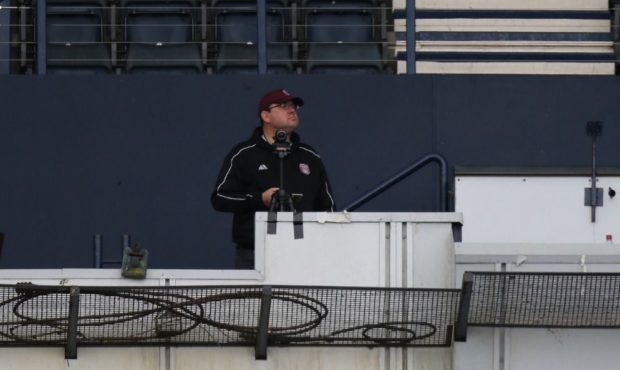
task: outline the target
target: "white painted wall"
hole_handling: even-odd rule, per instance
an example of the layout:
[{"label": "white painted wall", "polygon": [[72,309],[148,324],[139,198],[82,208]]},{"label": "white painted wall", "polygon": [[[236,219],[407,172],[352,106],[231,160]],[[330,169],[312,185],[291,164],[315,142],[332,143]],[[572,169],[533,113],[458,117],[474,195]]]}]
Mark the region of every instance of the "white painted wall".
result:
[{"label": "white painted wall", "polygon": [[[620,243],[620,177],[598,177],[597,186],[604,189],[604,206],[596,208],[596,223],[590,222],[590,207],[584,206],[584,189],[591,184],[589,177],[529,176],[458,176],[455,180],[455,210],[464,213],[463,242],[583,243],[604,243],[607,234],[611,234],[616,242]],[[619,192],[615,198],[611,198],[607,193],[610,187]]]}]

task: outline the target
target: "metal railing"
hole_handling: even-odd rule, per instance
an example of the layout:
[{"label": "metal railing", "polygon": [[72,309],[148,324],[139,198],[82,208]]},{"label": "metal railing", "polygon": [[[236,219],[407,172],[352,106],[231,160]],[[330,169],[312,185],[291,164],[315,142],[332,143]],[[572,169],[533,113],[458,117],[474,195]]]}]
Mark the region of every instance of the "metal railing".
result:
[{"label": "metal railing", "polygon": [[427,165],[431,163],[436,163],[440,166],[439,187],[439,211],[449,211],[448,200],[449,193],[448,172],[448,164],[444,157],[438,154],[429,154],[421,158],[399,171],[364,194],[348,204],[343,209],[343,211],[353,211],[357,209],[396,184]]},{"label": "metal railing", "polygon": [[0,346],[65,346],[67,358],[75,358],[78,346],[160,345],[255,346],[257,359],[265,359],[267,345],[286,346],[353,346],[376,347],[443,347],[451,345],[460,291],[456,289],[414,289],[284,286],[210,286],[176,287],[117,287],[37,286],[30,284],[0,285]]},{"label": "metal railing", "polygon": [[531,272],[466,272],[463,277],[463,285],[459,311],[459,322],[456,327],[455,340],[464,341],[467,337],[467,326],[498,327],[544,328],[620,328],[620,273],[573,273]]},{"label": "metal railing", "polygon": [[548,328],[620,328],[620,273],[486,272],[464,272],[462,289],[283,286],[224,286],[142,287],[38,286],[28,283],[0,286],[0,346],[64,346],[66,358],[77,358],[77,346],[180,346],[191,345],[214,346],[254,346],[256,359],[265,359],[267,346],[449,347],[454,340],[466,341],[468,326]]}]

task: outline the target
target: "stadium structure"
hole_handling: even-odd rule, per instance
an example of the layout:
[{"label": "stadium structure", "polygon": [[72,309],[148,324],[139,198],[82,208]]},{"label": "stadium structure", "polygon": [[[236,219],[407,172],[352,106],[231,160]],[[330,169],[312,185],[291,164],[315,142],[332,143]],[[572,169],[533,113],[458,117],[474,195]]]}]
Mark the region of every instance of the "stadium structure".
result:
[{"label": "stadium structure", "polygon": [[[304,369],[459,370],[617,369],[620,355],[620,152],[614,138],[620,138],[620,1],[611,0],[0,0],[0,234],[0,369]],[[255,108],[263,92],[282,87],[304,98],[299,135],[316,149],[327,169],[337,206],[336,212],[258,212],[255,221],[255,268],[235,270],[230,214],[213,211],[209,200],[226,153],[259,125]]]}]

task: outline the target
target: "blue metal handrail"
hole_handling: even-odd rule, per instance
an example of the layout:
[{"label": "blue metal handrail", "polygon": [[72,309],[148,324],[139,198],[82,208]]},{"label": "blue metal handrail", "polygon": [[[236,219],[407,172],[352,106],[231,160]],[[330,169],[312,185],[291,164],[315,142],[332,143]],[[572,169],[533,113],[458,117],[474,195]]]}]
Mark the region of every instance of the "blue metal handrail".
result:
[{"label": "blue metal handrail", "polygon": [[447,199],[448,195],[448,169],[447,162],[444,157],[438,154],[429,154],[417,160],[413,163],[401,170],[366,193],[344,207],[343,211],[353,211],[365,204],[380,194],[384,192],[400,181],[432,162],[438,163],[440,167],[440,176],[439,205],[440,211],[449,211]]}]

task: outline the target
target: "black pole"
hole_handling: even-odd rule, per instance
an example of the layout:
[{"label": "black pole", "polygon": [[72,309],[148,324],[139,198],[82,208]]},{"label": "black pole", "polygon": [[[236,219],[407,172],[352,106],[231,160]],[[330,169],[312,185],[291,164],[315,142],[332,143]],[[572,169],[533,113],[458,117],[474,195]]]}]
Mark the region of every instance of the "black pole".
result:
[{"label": "black pole", "polygon": [[0,232],[0,257],[2,253],[3,246],[5,235],[4,233]]},{"label": "black pole", "polygon": [[266,360],[267,356],[268,334],[270,310],[271,306],[272,290],[271,286],[263,286],[261,294],[261,304],[259,314],[255,347],[255,360]]},{"label": "black pole", "polygon": [[592,135],[592,159],[591,182],[591,193],[593,206],[592,204],[591,208],[591,221],[593,224],[596,220],[596,201],[594,201],[596,193],[596,136]]},{"label": "black pole", "polygon": [[102,235],[100,234],[95,234],[93,239],[94,245],[94,259],[93,264],[94,262],[94,268],[102,268],[103,263],[102,262]]},{"label": "black pole", "polygon": [[278,152],[279,162],[279,188],[278,193],[279,207],[279,211],[284,212],[285,210],[285,204],[286,194],[284,186],[284,158],[287,153],[283,152]]},{"label": "black pole", "polygon": [[613,40],[617,42],[618,41],[620,41],[620,2],[616,1],[613,5],[613,20],[612,24],[613,34]]},{"label": "black pole", "polygon": [[[592,157],[591,180],[591,185],[589,191],[589,199],[586,199],[587,203],[591,208],[591,221],[592,223],[596,222],[596,206],[603,206],[602,189],[596,187],[596,143],[598,136],[602,135],[602,123],[599,121],[587,122],[586,130],[588,135],[592,137]],[[586,187],[586,193],[588,190]]]},{"label": "black pole", "polygon": [[295,212],[292,201],[288,202],[291,196],[284,190],[284,158],[290,153],[291,145],[287,140],[287,133],[282,129],[278,129],[275,133],[273,146],[274,152],[278,157],[279,171],[279,189],[272,197],[268,213],[267,228],[267,234],[275,234],[277,226],[276,227],[277,220],[276,211],[284,212],[286,210],[286,206],[289,205],[291,209],[289,211]]}]

